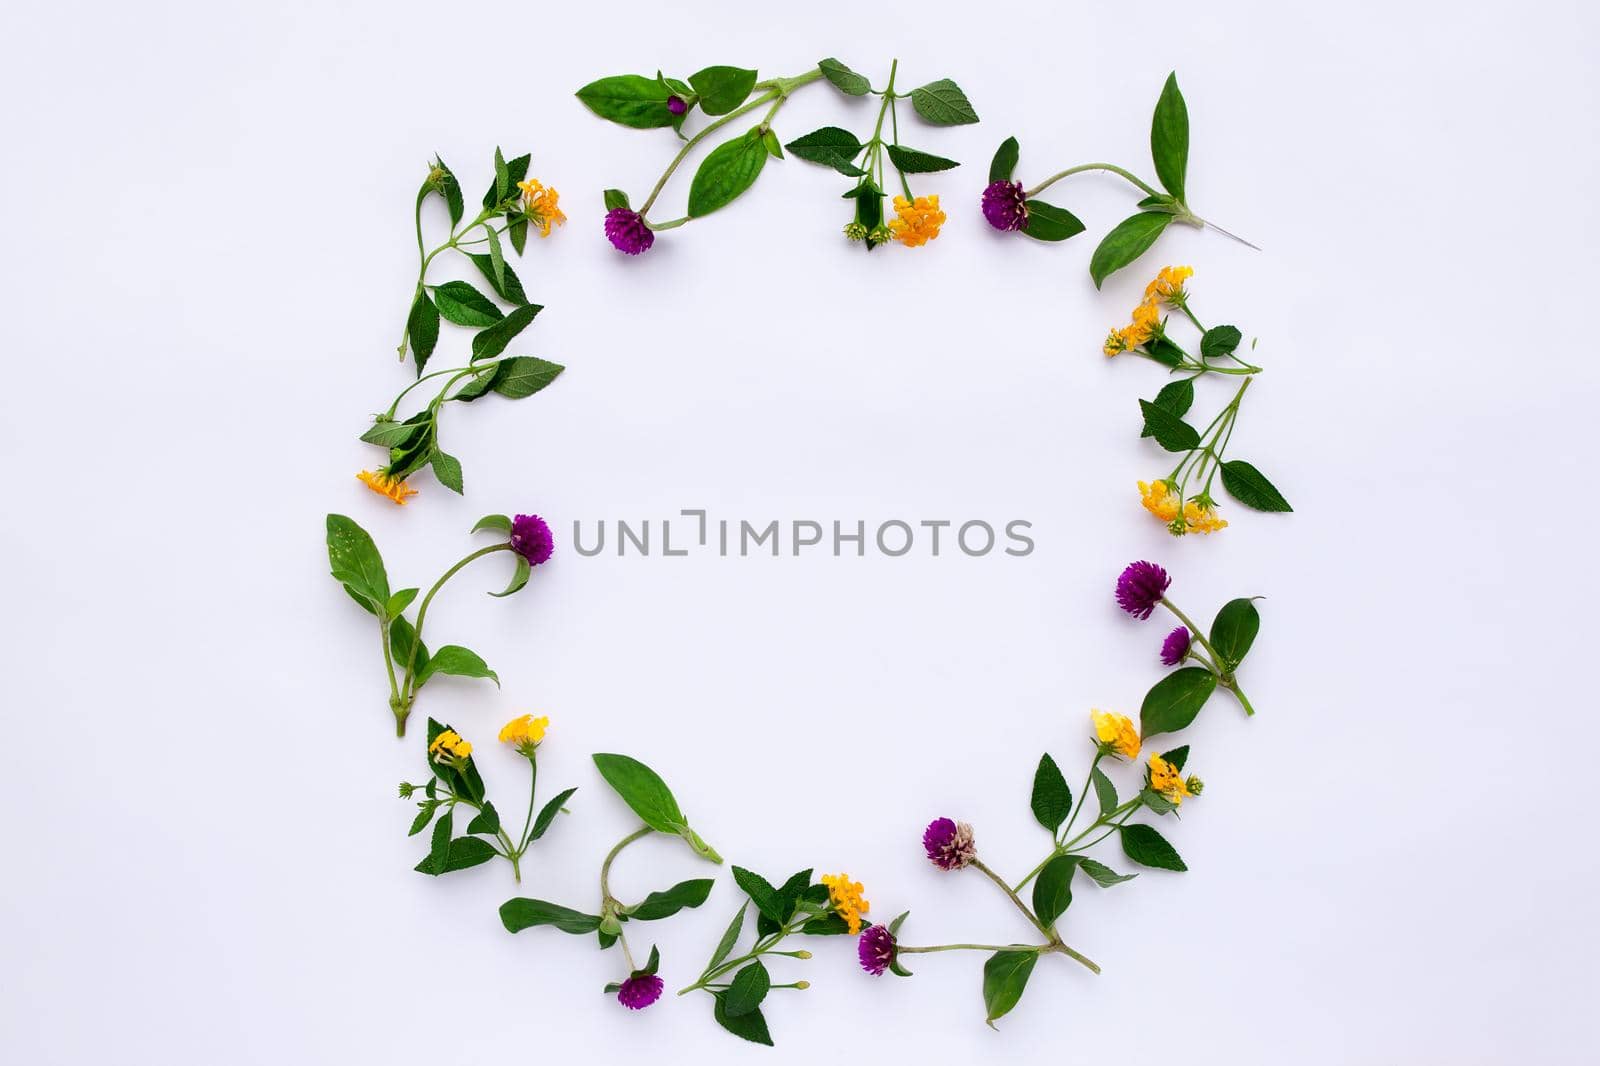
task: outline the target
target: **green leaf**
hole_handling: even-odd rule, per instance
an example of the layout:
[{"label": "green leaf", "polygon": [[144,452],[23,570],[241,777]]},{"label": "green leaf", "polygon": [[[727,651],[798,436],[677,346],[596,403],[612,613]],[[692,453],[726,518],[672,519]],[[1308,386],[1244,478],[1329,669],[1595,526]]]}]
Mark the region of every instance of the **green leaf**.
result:
[{"label": "green leaf", "polygon": [[1079,864],[1085,873],[1101,887],[1105,887],[1131,880],[1139,875],[1135,874],[1119,874],[1107,866],[1091,858],[1084,857],[1079,859]]},{"label": "green leaf", "polygon": [[1250,598],[1239,598],[1230,601],[1221,608],[1215,618],[1210,633],[1210,642],[1224,661],[1221,665],[1225,672],[1232,673],[1244,659],[1257,636],[1260,624],[1259,614]]},{"label": "green leaf", "polygon": [[425,291],[418,294],[409,312],[407,326],[407,333],[416,369],[419,375],[436,346],[439,334],[440,318],[438,310]]},{"label": "green leaf", "polygon": [[332,576],[344,586],[348,593],[373,614],[383,618],[390,598],[388,581],[380,553],[370,535],[352,519],[338,514],[328,514],[325,519],[327,548]]},{"label": "green leaf", "polygon": [[438,809],[439,803],[432,801],[419,802],[419,812],[412,823],[407,835],[414,836],[427,826]]},{"label": "green leaf", "polygon": [[708,116],[722,115],[734,110],[748,97],[757,79],[757,71],[730,66],[710,66],[692,75],[688,79],[690,85],[698,96],[700,109]]},{"label": "green leaf", "polygon": [[838,127],[828,126],[815,130],[788,143],[785,147],[793,155],[806,161],[828,166],[848,176],[859,176],[866,173],[852,161],[863,147],[853,133]]},{"label": "green leaf", "polygon": [[464,214],[464,199],[459,182],[451,170],[443,162],[436,154],[433,166],[443,173],[439,181],[439,188],[446,201],[452,227],[459,224]]},{"label": "green leaf", "polygon": [[447,810],[434,825],[431,835],[429,854],[413,869],[437,877],[445,871],[453,828],[453,814]]},{"label": "green leaf", "polygon": [[1169,751],[1162,753],[1161,757],[1166,761],[1172,764],[1174,768],[1181,771],[1184,767],[1190,750],[1189,745],[1185,744]]},{"label": "green leaf", "polygon": [[1183,378],[1169,383],[1160,390],[1154,398],[1153,403],[1181,419],[1191,407],[1194,399],[1193,378]]},{"label": "green leaf", "polygon": [[630,200],[624,191],[616,189],[606,189],[603,193],[604,206],[608,212],[619,208],[626,209],[630,208]]},{"label": "green leaf", "polygon": [[1035,199],[1027,202],[1027,216],[1021,231],[1033,239],[1050,242],[1065,240],[1083,231],[1086,227],[1075,215],[1063,208]]},{"label": "green leaf", "polygon": [[1200,348],[1201,354],[1207,358],[1218,358],[1229,355],[1236,350],[1242,340],[1242,333],[1233,325],[1219,325],[1207,330],[1202,337]]},{"label": "green leaf", "polygon": [[433,296],[441,316],[455,324],[471,327],[484,327],[492,325],[502,318],[503,314],[495,303],[469,283],[457,280],[444,283],[434,288]]},{"label": "green leaf", "polygon": [[1144,866],[1181,872],[1187,871],[1187,867],[1177,852],[1156,829],[1146,824],[1137,823],[1122,826],[1120,832],[1124,852],[1130,860]]},{"label": "green leaf", "polygon": [[480,810],[469,823],[466,830],[467,834],[494,834],[500,827],[500,819],[497,811],[491,803],[485,802]]},{"label": "green leaf", "polygon": [[488,514],[479,519],[469,532],[474,533],[485,531],[492,531],[509,534],[512,528],[512,522],[509,516],[502,514]]},{"label": "green leaf", "polygon": [[989,174],[989,182],[1011,181],[1019,156],[1019,144],[1017,138],[1009,137],[1000,144],[991,162]]},{"label": "green leaf", "polygon": [[870,81],[841,62],[831,57],[820,61],[818,65],[825,78],[841,92],[850,96],[863,96],[871,91]]},{"label": "green leaf", "polygon": [[1097,765],[1091,775],[1091,780],[1102,815],[1108,814],[1120,804],[1114,784]]},{"label": "green leaf", "polygon": [[709,972],[725,960],[732,951],[737,942],[742,931],[748,904],[742,904],[725,930],[705,968]]},{"label": "green leaf", "polygon": [[661,777],[643,763],[626,755],[607,753],[593,754],[594,762],[601,775],[644,823],[657,831],[676,834],[687,824],[674,796]]},{"label": "green leaf", "polygon": [[768,158],[768,153],[758,132],[753,131],[731,138],[709,153],[694,175],[688,197],[688,216],[696,218],[703,217],[725,206],[752,186],[760,174]]},{"label": "green leaf", "polygon": [[1047,753],[1041,756],[1034,776],[1030,803],[1034,816],[1039,823],[1054,834],[1069,815],[1072,807],[1072,794],[1059,768],[1051,756]]},{"label": "green leaf", "polygon": [[1013,1009],[1022,996],[1037,959],[1037,952],[999,951],[985,962],[983,980],[983,995],[987,1013],[986,1022],[994,1029],[993,1022]]},{"label": "green leaf", "polygon": [[714,1020],[726,1030],[747,1041],[768,1046],[774,1046],[769,1030],[761,1011],[757,1009],[741,1015],[729,1015],[726,1010],[725,999],[726,993],[720,990],[714,993]]},{"label": "green leaf", "polygon": [[1184,200],[1186,172],[1189,144],[1189,125],[1186,104],[1177,84],[1175,72],[1167,78],[1153,115],[1151,133],[1151,149],[1156,173],[1163,186],[1179,201]]},{"label": "green leaf", "polygon": [[913,107],[922,118],[935,125],[953,125],[978,123],[979,118],[962,90],[951,79],[941,79],[916,89],[911,94]]},{"label": "green leaf", "polygon": [[1216,688],[1217,678],[1210,670],[1196,666],[1179,669],[1162,678],[1148,691],[1141,708],[1141,734],[1146,738],[1162,733],[1175,732],[1189,726]]},{"label": "green leaf", "polygon": [[506,199],[510,186],[510,180],[509,171],[501,150],[497,145],[494,154],[494,163],[495,181],[491,194],[486,194],[484,206],[489,207],[492,203],[497,203]]},{"label": "green leaf", "polygon": [[[419,671],[425,668],[429,659],[429,653],[425,645],[415,641],[415,629],[404,617],[396,617],[391,622],[389,631],[390,635],[391,653],[396,664],[402,669],[409,662],[414,670]],[[413,657],[413,645],[416,651]]]},{"label": "green leaf", "polygon": [[903,146],[891,144],[887,146],[887,152],[895,166],[903,173],[927,173],[944,171],[959,166],[959,162]]},{"label": "green leaf", "polygon": [[1107,277],[1133,262],[1151,246],[1173,219],[1170,213],[1144,211],[1129,217],[1109,232],[1096,249],[1091,259],[1090,272],[1096,288],[1100,288]]},{"label": "green leaf", "polygon": [[403,422],[391,421],[376,422],[359,438],[364,442],[387,448],[393,448],[402,446],[418,433],[424,431],[426,419],[420,422],[409,419]]},{"label": "green leaf", "polygon": [[542,309],[542,305],[526,304],[514,309],[501,320],[476,334],[472,341],[472,357],[474,361],[498,356],[518,334],[529,325]]},{"label": "green leaf", "polygon": [[520,280],[513,269],[509,264],[502,264],[503,269],[497,274],[490,255],[469,252],[468,256],[498,295],[503,299],[518,305],[525,305],[529,302]]},{"label": "green leaf", "polygon": [[783,159],[784,155],[779,138],[774,130],[768,128],[762,136],[763,145],[770,156],[777,159]]},{"label": "green leaf", "polygon": [[1174,369],[1180,366],[1184,360],[1185,354],[1183,350],[1163,335],[1157,334],[1145,343],[1145,349],[1157,362]]},{"label": "green leaf", "polygon": [[1223,486],[1238,502],[1257,510],[1268,512],[1292,512],[1292,507],[1271,482],[1253,465],[1242,460],[1230,460],[1222,464],[1221,471]]},{"label": "green leaf", "polygon": [[448,850],[441,865],[431,853],[413,868],[417,871],[435,876],[480,865],[495,858],[498,853],[488,843],[473,837],[458,837],[448,843]]},{"label": "green leaf", "polygon": [[1199,446],[1200,440],[1198,431],[1162,406],[1140,399],[1139,404],[1143,414],[1145,435],[1152,436],[1162,448],[1171,452],[1187,452]]},{"label": "green leaf", "polygon": [[490,262],[498,288],[503,289],[505,285],[505,272],[506,266],[503,254],[503,250],[497,235],[492,229],[485,227]]},{"label": "green leaf", "polygon": [[770,989],[770,976],[763,963],[757,960],[738,970],[724,995],[722,1003],[724,1012],[730,1019],[746,1015],[758,1009]]},{"label": "green leaf", "polygon": [[538,840],[546,833],[563,807],[578,788],[574,787],[565,790],[555,796],[542,807],[536,817],[530,831],[529,840]]},{"label": "green leaf", "polygon": [[602,919],[598,916],[586,914],[572,909],[542,900],[518,897],[507,901],[498,909],[504,927],[510,932],[515,933],[534,926],[549,925],[565,932],[577,935],[586,934],[598,930]]},{"label": "green leaf", "polygon": [[696,879],[680,882],[665,890],[652,892],[628,912],[630,918],[641,921],[657,920],[667,918],[686,908],[696,908],[705,902],[714,884],[712,879]]},{"label": "green leaf", "polygon": [[448,397],[452,401],[471,402],[491,391],[496,383],[496,378],[501,369],[501,364],[492,362],[479,364],[473,368],[477,373]]},{"label": "green leaf", "polygon": [[1080,860],[1079,856],[1062,854],[1052,858],[1040,872],[1035,881],[1032,894],[1033,909],[1037,918],[1047,926],[1051,926],[1067,909],[1072,902],[1071,881]]},{"label": "green leaf", "polygon": [[776,923],[783,923],[789,916],[789,909],[776,889],[762,876],[742,867],[735,865],[732,869],[735,881],[756,906],[761,915]]},{"label": "green leaf", "polygon": [[671,126],[675,118],[666,104],[671,93],[659,80],[637,75],[620,75],[598,79],[577,91],[577,98],[597,116],[630,128],[645,129]]},{"label": "green leaf", "polygon": [[430,458],[430,464],[436,477],[442,485],[460,495],[464,493],[463,474],[459,460],[441,450],[435,449]]},{"label": "green leaf", "polygon": [[499,685],[497,674],[474,652],[462,646],[446,645],[435,650],[426,667],[417,674],[416,687],[420,688],[429,679],[438,674],[490,679]]},{"label": "green leaf", "polygon": [[564,371],[564,366],[537,357],[518,356],[503,360],[492,384],[493,391],[509,398],[518,399],[530,396],[546,387]]},{"label": "green leaf", "polygon": [[498,593],[492,592],[488,595],[501,598],[514,594],[526,585],[531,575],[531,565],[526,558],[518,554],[516,558],[514,573],[506,588]]},{"label": "green leaf", "polygon": [[524,253],[528,237],[529,221],[525,215],[508,215],[506,233],[516,253],[520,256]]}]

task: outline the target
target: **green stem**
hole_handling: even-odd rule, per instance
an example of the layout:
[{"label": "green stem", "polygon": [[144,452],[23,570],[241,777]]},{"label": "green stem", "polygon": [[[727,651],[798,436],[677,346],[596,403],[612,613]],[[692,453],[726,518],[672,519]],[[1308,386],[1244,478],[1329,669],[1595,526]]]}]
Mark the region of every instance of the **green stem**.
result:
[{"label": "green stem", "polygon": [[1074,807],[1065,826],[1060,835],[1063,839],[1068,834],[1084,806],[1093,781],[1093,775],[1104,755],[1103,749],[1097,747],[1095,756],[1092,762],[1084,783],[1080,791],[1077,803]]},{"label": "green stem", "polygon": [[423,641],[423,629],[428,609],[434,597],[447,581],[472,561],[498,551],[510,550],[510,543],[499,543],[482,548],[470,553],[444,572],[428,591],[419,606],[412,644],[407,660],[401,692],[401,704],[395,712],[400,721],[400,735],[403,735],[404,720],[415,697],[415,679],[414,675],[417,652]]},{"label": "green stem", "polygon": [[1068,168],[1044,180],[1033,188],[1026,191],[1023,196],[1030,198],[1037,195],[1059,180],[1078,173],[1097,170],[1113,173],[1122,177],[1150,196],[1161,196],[1160,192],[1137,177],[1126,169],[1107,163],[1088,163]]},{"label": "green stem", "polygon": [[641,827],[621,839],[604,858],[600,872],[600,884],[603,910],[607,905],[620,902],[610,893],[609,882],[609,874],[612,865],[623,849],[630,844],[654,832],[649,825]]},{"label": "green stem", "polygon": [[1216,676],[1219,684],[1230,691],[1240,703],[1248,716],[1255,716],[1254,708],[1239,686],[1232,674],[1220,668],[1225,660],[1216,650],[1205,636],[1184,613],[1164,597],[1159,601],[1182,622],[1209,653],[1214,661],[1211,665],[1212,671]]},{"label": "green stem", "polygon": [[970,865],[984,874],[1000,888],[1032,925],[1052,943],[1060,942],[1053,931],[1036,917],[1031,909],[1024,904],[1016,892],[996,873],[980,860],[974,859]]},{"label": "green stem", "polygon": [[1020,944],[999,945],[993,944],[958,943],[942,945],[920,946],[895,945],[895,954],[914,954],[931,953],[956,950],[997,951],[1009,951],[1042,953],[1054,950],[1054,946],[1049,944],[1038,945]]}]

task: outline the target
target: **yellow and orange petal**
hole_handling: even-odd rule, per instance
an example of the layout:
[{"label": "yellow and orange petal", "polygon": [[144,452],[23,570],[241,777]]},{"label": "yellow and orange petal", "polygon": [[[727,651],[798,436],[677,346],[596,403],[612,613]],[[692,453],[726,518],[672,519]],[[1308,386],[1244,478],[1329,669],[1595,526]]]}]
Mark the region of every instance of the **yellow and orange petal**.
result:
[{"label": "yellow and orange petal", "polygon": [[939,196],[918,196],[913,200],[908,200],[903,196],[895,196],[893,203],[897,217],[887,223],[896,240],[908,247],[918,247],[936,238],[947,216],[939,207]]},{"label": "yellow and orange petal", "polygon": [[1163,301],[1175,305],[1181,304],[1186,295],[1183,283],[1194,274],[1192,267],[1186,266],[1178,267],[1166,266],[1161,269],[1156,277],[1145,288],[1145,300],[1150,301]]},{"label": "yellow and orange petal", "polygon": [[842,874],[824,875],[819,879],[828,889],[830,903],[838,914],[845,920],[851,935],[857,935],[861,928],[863,915],[869,912],[870,904],[862,895],[864,888],[862,884],[850,880],[847,874]]},{"label": "yellow and orange petal", "polygon": [[567,218],[558,206],[559,194],[553,187],[548,187],[535,178],[517,182],[524,195],[525,208],[542,239],[550,235],[552,225],[564,224]]},{"label": "yellow and orange petal", "polygon": [[1159,755],[1152,754],[1149,761],[1150,771],[1150,788],[1160,794],[1170,802],[1176,805],[1180,805],[1184,797],[1194,795],[1178,768]]},{"label": "yellow and orange petal", "polygon": [[500,732],[498,739],[502,742],[521,748],[531,748],[538,745],[543,739],[549,724],[549,719],[546,715],[535,718],[532,714],[524,714],[507,722]]},{"label": "yellow and orange petal", "polygon": [[1204,534],[1215,532],[1227,527],[1228,522],[1217,515],[1212,507],[1200,505],[1192,500],[1184,504],[1184,520],[1189,532]]},{"label": "yellow and orange petal", "polygon": [[1131,760],[1138,756],[1142,744],[1137,730],[1132,721],[1126,716],[1094,709],[1092,715],[1097,737],[1102,743],[1110,745],[1120,754]]},{"label": "yellow and orange petal", "polygon": [[1122,352],[1128,350],[1134,346],[1130,341],[1127,330],[1120,328],[1114,328],[1109,333],[1103,345],[1103,352],[1108,357],[1113,357]]},{"label": "yellow and orange petal", "polygon": [[383,473],[363,470],[356,475],[358,479],[373,491],[391,500],[398,505],[405,505],[409,498],[418,494],[416,490],[409,488],[404,480]]},{"label": "yellow and orange petal", "polygon": [[1138,485],[1144,508],[1164,522],[1170,522],[1179,517],[1183,509],[1181,498],[1168,482],[1159,479],[1152,482],[1138,481]]},{"label": "yellow and orange petal", "polygon": [[1138,346],[1150,340],[1158,331],[1161,324],[1159,308],[1153,303],[1145,302],[1136,307],[1132,313],[1130,326],[1124,328],[1132,346]]},{"label": "yellow and orange petal", "polygon": [[453,730],[447,729],[436,736],[429,746],[429,754],[436,759],[442,754],[448,757],[464,760],[470,756],[473,749],[471,743],[465,740]]}]

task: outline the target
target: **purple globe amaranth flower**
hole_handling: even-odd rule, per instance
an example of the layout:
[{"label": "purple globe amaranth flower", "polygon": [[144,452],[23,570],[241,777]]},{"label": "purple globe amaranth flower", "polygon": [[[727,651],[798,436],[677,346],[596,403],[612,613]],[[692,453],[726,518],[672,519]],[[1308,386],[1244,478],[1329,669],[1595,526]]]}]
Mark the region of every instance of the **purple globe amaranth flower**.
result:
[{"label": "purple globe amaranth flower", "polygon": [[858,938],[858,957],[863,970],[874,976],[880,976],[895,962],[896,948],[896,939],[885,925],[873,925],[864,930]]},{"label": "purple globe amaranth flower", "polygon": [[976,857],[974,836],[971,826],[966,823],[959,823],[947,817],[940,817],[931,822],[926,829],[923,838],[923,844],[930,862],[944,870],[957,870],[969,865]]},{"label": "purple globe amaranth flower", "polygon": [[641,1010],[655,1003],[661,996],[664,986],[664,979],[655,973],[634,973],[620,985],[617,994],[618,1001],[630,1010]]},{"label": "purple globe amaranth flower", "polygon": [[615,248],[628,255],[638,255],[648,250],[654,243],[654,232],[647,226],[639,213],[625,207],[617,207],[608,212],[605,218],[604,227],[606,235]]},{"label": "purple globe amaranth flower", "polygon": [[982,195],[982,213],[991,226],[1001,231],[1014,231],[1026,229],[1028,218],[1026,197],[1021,183],[998,180],[987,186]]},{"label": "purple globe amaranth flower", "polygon": [[553,553],[554,542],[552,533],[547,523],[539,515],[518,515],[513,518],[509,544],[512,549],[520,555],[532,566],[537,566],[547,561]]},{"label": "purple globe amaranth flower", "polygon": [[1127,566],[1118,578],[1115,595],[1119,606],[1128,613],[1139,619],[1148,619],[1172,580],[1162,566],[1146,561],[1138,561]]},{"label": "purple globe amaranth flower", "polygon": [[670,113],[675,116],[683,115],[688,109],[687,103],[679,96],[675,94],[670,96],[667,101],[667,107]]},{"label": "purple globe amaranth flower", "polygon": [[1160,654],[1161,662],[1167,666],[1175,666],[1182,662],[1188,653],[1191,643],[1191,634],[1185,626],[1178,626],[1165,637],[1162,645]]}]

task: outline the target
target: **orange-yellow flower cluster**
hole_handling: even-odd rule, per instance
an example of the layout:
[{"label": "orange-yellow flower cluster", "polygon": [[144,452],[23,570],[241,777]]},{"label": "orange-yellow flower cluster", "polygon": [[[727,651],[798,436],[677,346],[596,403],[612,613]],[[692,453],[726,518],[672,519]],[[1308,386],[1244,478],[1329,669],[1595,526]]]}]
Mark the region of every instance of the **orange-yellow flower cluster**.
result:
[{"label": "orange-yellow flower cluster", "polygon": [[437,761],[443,758],[449,760],[464,760],[471,756],[473,746],[453,730],[447,729],[440,733],[430,744],[428,749],[430,756]]},{"label": "orange-yellow flower cluster", "polygon": [[850,935],[856,935],[860,932],[862,915],[868,913],[871,904],[862,896],[864,889],[862,884],[850,880],[847,874],[842,873],[834,875],[823,875],[820,880],[828,889],[830,903],[838,914],[846,921]]},{"label": "orange-yellow flower cluster", "polygon": [[500,732],[498,738],[501,742],[510,744],[524,755],[530,755],[543,739],[549,724],[549,719],[546,715],[536,718],[530,714],[524,714],[507,722]]},{"label": "orange-yellow flower cluster", "polygon": [[1191,533],[1207,534],[1221,530],[1229,524],[1217,515],[1214,508],[1193,500],[1185,501],[1169,482],[1159,479],[1151,482],[1138,481],[1143,507],[1167,525],[1174,534]]},{"label": "orange-yellow flower cluster", "polygon": [[1194,274],[1193,268],[1186,266],[1178,267],[1166,266],[1161,269],[1156,277],[1146,287],[1144,297],[1147,303],[1165,302],[1173,306],[1181,306],[1186,297],[1184,282]]},{"label": "orange-yellow flower cluster", "polygon": [[918,247],[936,238],[947,216],[939,207],[939,196],[918,196],[913,200],[908,200],[903,196],[895,196],[893,203],[897,217],[887,223],[896,240],[908,247]]},{"label": "orange-yellow flower cluster", "polygon": [[1129,718],[1119,714],[1101,711],[1097,709],[1091,712],[1096,734],[1100,742],[1109,746],[1116,752],[1131,760],[1138,756],[1142,744],[1137,729]]},{"label": "orange-yellow flower cluster", "polygon": [[1184,282],[1193,275],[1192,267],[1162,267],[1156,278],[1146,286],[1143,300],[1133,311],[1129,325],[1111,330],[1103,345],[1104,354],[1109,357],[1137,348],[1151,340],[1161,329],[1159,306],[1163,302],[1173,306],[1181,306],[1186,297]]},{"label": "orange-yellow flower cluster", "polygon": [[1150,788],[1175,805],[1180,805],[1184,797],[1195,795],[1177,767],[1159,755],[1152,754],[1149,761],[1150,773]]},{"label": "orange-yellow flower cluster", "polygon": [[542,239],[550,235],[552,225],[564,224],[567,219],[558,206],[559,194],[554,188],[545,186],[537,178],[517,182],[518,187],[523,192],[525,208]]},{"label": "orange-yellow flower cluster", "polygon": [[356,475],[368,488],[400,505],[404,505],[411,496],[417,495],[417,491],[408,487],[404,479],[395,478],[384,473],[363,470]]}]

